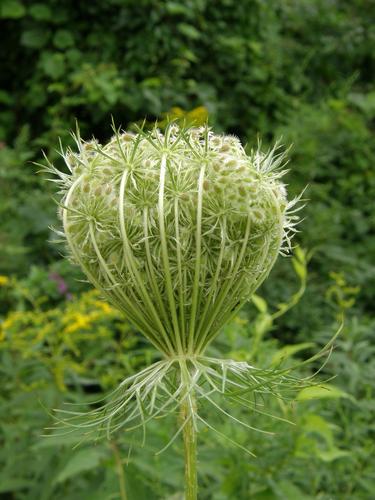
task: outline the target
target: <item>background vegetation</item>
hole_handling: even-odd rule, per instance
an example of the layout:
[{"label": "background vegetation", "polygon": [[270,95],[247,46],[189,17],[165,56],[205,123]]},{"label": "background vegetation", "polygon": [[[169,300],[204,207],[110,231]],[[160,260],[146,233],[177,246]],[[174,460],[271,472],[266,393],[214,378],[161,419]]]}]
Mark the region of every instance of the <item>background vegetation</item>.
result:
[{"label": "background vegetation", "polygon": [[337,328],[337,309],[346,309],[346,326],[321,377],[338,376],[329,382],[331,389],[299,394],[295,405],[271,404],[275,414],[294,420],[295,426],[261,416],[251,416],[253,423],[278,433],[271,439],[241,429],[210,414],[218,429],[256,452],[258,459],[252,459],[211,432],[200,433],[201,499],[371,499],[375,497],[374,425],[371,416],[375,408],[374,314],[375,274],[375,142],[373,138],[375,119],[375,6],[371,0],[175,0],[108,0],[95,2],[0,0],[0,17],[3,49],[0,54],[0,368],[0,499],[116,499],[124,482],[129,499],[177,499],[181,497],[182,459],[178,445],[162,455],[153,454],[167,443],[173,421],[157,421],[150,430],[145,448],[138,446],[135,436],[119,436],[115,442],[76,446],[81,435],[41,438],[42,429],[52,423],[48,411],[66,401],[89,400],[110,390],[121,378],[149,362],[155,354],[124,319],[84,284],[80,272],[63,259],[49,227],[57,221],[50,188],[31,161],[42,161],[41,149],[59,165],[58,136],[65,147],[71,143],[69,133],[78,118],[84,139],[93,134],[102,142],[110,137],[110,115],[125,127],[143,119],[164,119],[166,114],[204,121],[208,115],[211,126],[237,135],[251,147],[260,133],[265,146],[282,135],[284,144],[291,145],[290,191],[297,194],[306,184],[308,203],[298,242],[310,251],[307,292],[293,309],[273,322],[268,315],[293,295],[298,287],[295,271],[303,281],[305,262],[292,266],[290,259],[281,259],[260,294],[266,302],[258,301],[225,329],[216,347],[224,355],[265,365],[282,356],[303,357],[321,347]]}]

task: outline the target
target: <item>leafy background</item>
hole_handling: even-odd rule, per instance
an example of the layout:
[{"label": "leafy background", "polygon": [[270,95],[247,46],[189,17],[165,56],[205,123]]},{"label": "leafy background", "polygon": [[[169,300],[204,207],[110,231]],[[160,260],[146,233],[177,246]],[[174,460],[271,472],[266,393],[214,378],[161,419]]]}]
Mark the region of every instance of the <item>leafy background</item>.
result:
[{"label": "leafy background", "polygon": [[248,308],[222,333],[216,348],[222,355],[266,365],[279,357],[300,359],[319,349],[336,330],[338,309],[346,309],[346,324],[321,378],[329,380],[329,390],[298,394],[296,403],[269,402],[272,412],[294,421],[296,426],[252,414],[251,421],[278,434],[271,439],[244,430],[214,415],[207,415],[218,429],[258,454],[254,460],[210,431],[200,432],[200,495],[202,499],[371,499],[375,497],[374,423],[371,416],[375,409],[374,315],[373,306],[375,267],[375,143],[373,139],[375,112],[375,6],[371,0],[241,0],[187,0],[183,1],[109,0],[98,2],[0,0],[2,46],[0,57],[0,375],[0,499],[117,499],[124,484],[128,499],[179,499],[182,494],[182,459],[178,442],[162,455],[154,454],[167,443],[173,421],[158,421],[150,428],[145,448],[140,447],[136,436],[118,436],[115,441],[75,447],[81,435],[41,437],[44,428],[52,424],[48,409],[61,406],[64,401],[87,401],[110,390],[122,377],[151,362],[156,354],[139,337],[129,323],[80,281],[81,273],[65,261],[49,227],[57,222],[51,187],[38,175],[32,161],[42,161],[42,149],[59,166],[58,137],[66,148],[71,142],[69,133],[78,119],[85,139],[93,134],[103,142],[110,137],[110,115],[124,127],[141,120],[163,119],[168,115],[209,122],[217,130],[235,134],[251,147],[260,135],[265,147],[280,136],[286,145],[291,144],[289,190],[296,194],[307,185],[305,216],[297,242],[309,251],[307,290],[293,308],[272,322],[268,315],[292,297],[304,275],[305,264],[293,267],[290,259],[280,259],[270,278],[259,293],[265,299]]}]

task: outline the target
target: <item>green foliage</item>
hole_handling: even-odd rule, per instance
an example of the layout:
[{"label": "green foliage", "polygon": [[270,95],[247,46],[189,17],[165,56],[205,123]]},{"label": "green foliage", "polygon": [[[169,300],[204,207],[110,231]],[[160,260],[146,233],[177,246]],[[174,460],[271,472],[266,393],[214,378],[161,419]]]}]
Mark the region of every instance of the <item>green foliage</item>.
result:
[{"label": "green foliage", "polygon": [[0,272],[25,274],[33,262],[49,261],[52,256],[56,257],[56,250],[51,248],[46,241],[50,235],[48,226],[55,221],[55,215],[48,189],[42,187],[40,179],[35,175],[35,171],[29,160],[34,157],[29,145],[30,135],[30,127],[25,125],[21,130],[12,147],[0,143],[0,268]]},{"label": "green foliage", "polygon": [[[101,498],[119,493],[118,456],[123,460],[123,477],[129,498],[165,498],[180,491],[183,465],[179,443],[174,443],[167,453],[155,456],[167,443],[178,423],[169,419],[157,421],[148,429],[146,446],[142,449],[138,436],[121,433],[95,445],[79,444],[84,437],[81,431],[67,432],[56,429],[47,430],[48,437],[41,436],[55,421],[45,408],[63,408],[63,402],[86,404],[101,397],[125,376],[150,363],[152,354],[123,318],[93,291],[75,297],[73,301],[41,311],[11,312],[1,324],[0,351],[2,384],[1,393],[0,438],[1,492],[18,499],[35,498]],[[271,399],[263,410],[251,414],[250,424],[276,434],[269,436],[235,425],[213,408],[201,408],[202,413],[222,435],[202,429],[199,434],[201,488],[201,499],[283,498],[286,493],[293,498],[370,498],[374,490],[372,471],[374,466],[371,415],[365,409],[372,408],[375,372],[370,343],[374,324],[352,319],[346,328],[329,360],[329,371],[343,374],[335,381],[324,382],[298,394],[296,404]],[[281,344],[269,335],[271,323],[264,327],[261,343],[251,334],[265,313],[253,308],[251,324],[244,314],[227,326],[211,354],[229,356],[266,366],[277,360],[295,364],[295,352],[312,348],[311,343],[300,346]],[[228,404],[225,409],[241,420],[246,420],[250,410]],[[226,436],[255,451],[257,458],[250,458],[228,442]],[[326,335],[317,340],[312,352],[332,334],[327,324]],[[263,309],[272,310],[262,298],[257,299]],[[311,370],[304,367],[300,375],[309,375]],[[254,341],[257,345],[256,354],[253,348]]]},{"label": "green foliage", "polygon": [[[4,141],[0,166],[2,177],[12,171],[14,191],[18,193],[25,188],[21,179],[31,178],[35,186],[35,168],[27,164],[27,159],[35,159],[41,146],[52,154],[58,136],[69,143],[67,132],[78,118],[83,128],[83,135],[94,132],[100,141],[109,138],[108,115],[113,114],[117,123],[126,124],[148,118],[158,117],[173,107],[189,109],[204,105],[214,126],[247,138],[259,132],[267,139],[282,134],[286,143],[293,141],[292,160],[300,177],[300,188],[309,183],[308,196],[312,201],[304,227],[305,245],[324,245],[321,251],[333,261],[327,267],[344,266],[363,284],[362,291],[367,302],[371,292],[367,284],[375,274],[369,256],[374,250],[371,202],[374,192],[373,166],[375,155],[370,138],[373,130],[374,92],[371,83],[375,38],[367,1],[343,2],[308,1],[270,2],[251,1],[237,2],[222,0],[213,6],[204,0],[160,2],[156,5],[148,0],[139,2],[113,0],[95,3],[84,9],[73,9],[69,3],[50,0],[41,3],[3,0],[0,12],[8,58],[2,58],[0,130],[0,140]],[[47,235],[32,226],[45,227],[55,219],[40,192],[30,193],[14,204],[33,214],[32,221],[2,201],[0,236],[3,243],[1,266],[3,272],[26,272],[29,260],[43,264],[50,259],[51,250],[44,242]],[[329,244],[325,236],[327,224],[330,229]]]},{"label": "green foliage", "polygon": [[375,172],[374,168],[375,152],[373,137],[373,120],[375,116],[375,108],[371,103],[375,94],[372,92],[364,94],[347,93],[340,98],[324,100],[319,105],[303,104],[298,106],[288,125],[281,128],[279,132],[287,143],[294,143],[291,160],[297,177],[295,186],[309,184],[307,195],[313,203],[308,203],[305,211],[307,219],[303,229],[309,244],[318,247],[317,258],[322,272],[327,272],[335,264],[348,271],[356,283],[362,285],[365,306],[375,288],[371,286],[375,273],[372,256],[375,251],[375,219],[373,215],[373,200],[375,196]]},{"label": "green foliage", "polygon": [[[258,452],[258,458],[251,461],[210,433],[201,432],[202,499],[309,499],[371,499],[375,497],[373,425],[375,367],[373,306],[374,284],[374,99],[375,37],[372,0],[340,1],[336,0],[240,1],[174,0],[161,2],[122,0],[82,3],[53,0],[1,0],[0,9],[2,41],[0,83],[0,315],[15,322],[1,342],[0,496],[27,499],[118,498],[119,485],[116,470],[116,448],[126,464],[129,450],[128,435],[109,447],[72,449],[81,436],[39,438],[43,428],[52,423],[38,399],[48,408],[61,407],[62,401],[103,395],[104,387],[146,364],[148,352],[129,330],[127,339],[133,339],[126,351],[114,347],[125,341],[116,318],[103,316],[88,329],[63,335],[63,317],[68,311],[89,314],[97,311],[91,296],[78,296],[86,287],[77,271],[59,259],[62,249],[48,243],[57,216],[47,187],[30,161],[42,162],[41,148],[59,166],[63,165],[55,150],[60,136],[65,147],[72,143],[68,133],[78,117],[85,140],[93,133],[105,143],[112,133],[107,126],[111,113],[122,127],[159,118],[164,126],[166,115],[204,122],[208,112],[211,125],[246,140],[260,134],[266,144],[282,135],[284,144],[294,143],[290,151],[293,177],[289,190],[298,193],[308,184],[301,243],[312,250],[309,275],[296,284],[293,268],[286,262],[279,262],[269,282],[255,298],[251,325],[241,316],[220,337],[219,354],[275,365],[304,357],[326,343],[335,328],[329,328],[333,307],[347,308],[348,320],[320,380],[351,396],[300,401],[295,409],[281,405],[274,410],[297,421],[297,426],[261,419],[278,432],[277,441],[243,431],[218,419],[219,430]],[[169,441],[171,426],[153,425],[145,451],[134,447],[124,472],[129,498],[167,498],[181,490],[181,458],[176,444],[170,455],[152,456]],[[276,321],[270,317],[290,303],[294,294],[299,303]],[[48,340],[38,340],[39,325],[49,330]],[[60,366],[60,388],[52,368]],[[70,478],[68,473],[82,463],[82,470]],[[73,350],[64,343],[77,335]],[[72,293],[78,309],[69,300]]]}]

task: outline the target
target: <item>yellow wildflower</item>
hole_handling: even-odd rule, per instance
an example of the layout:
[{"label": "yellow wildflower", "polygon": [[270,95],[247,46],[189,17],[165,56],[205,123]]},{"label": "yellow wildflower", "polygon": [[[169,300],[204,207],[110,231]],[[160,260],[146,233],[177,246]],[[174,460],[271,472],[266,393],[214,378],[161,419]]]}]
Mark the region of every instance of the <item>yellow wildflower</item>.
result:
[{"label": "yellow wildflower", "polygon": [[1,275],[0,276],[0,286],[4,286],[8,285],[9,281],[9,278],[7,276]]},{"label": "yellow wildflower", "polygon": [[114,310],[107,302],[101,301],[95,301],[95,305],[99,308],[106,314],[110,314],[114,312]]},{"label": "yellow wildflower", "polygon": [[80,314],[82,313],[77,313],[74,318],[74,322],[69,325],[65,328],[65,332],[68,333],[72,333],[80,329],[85,329],[89,328],[91,320],[91,319],[88,315]]}]

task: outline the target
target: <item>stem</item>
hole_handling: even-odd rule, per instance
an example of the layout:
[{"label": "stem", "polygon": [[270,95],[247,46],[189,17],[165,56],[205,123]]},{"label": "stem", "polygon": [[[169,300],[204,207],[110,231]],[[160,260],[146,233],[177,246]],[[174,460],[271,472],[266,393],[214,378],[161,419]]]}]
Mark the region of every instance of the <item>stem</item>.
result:
[{"label": "stem", "polygon": [[[197,438],[196,431],[189,407],[188,401],[184,401],[181,406],[181,413],[182,421],[186,422],[183,429],[184,450],[185,462],[185,500],[197,500],[197,492],[198,488],[197,475]],[[195,404],[194,396],[191,396],[190,401]]]},{"label": "stem", "polygon": [[197,478],[197,433],[195,423],[196,403],[191,376],[186,360],[180,362],[181,376],[181,382],[184,384],[186,393],[181,404],[181,411],[180,415],[183,428],[184,451],[185,465],[185,500],[197,500],[198,481]]},{"label": "stem", "polygon": [[119,450],[117,445],[114,441],[110,441],[110,445],[114,454],[116,465],[116,469],[118,477],[119,483],[120,496],[121,500],[127,500],[127,496],[125,484],[125,479],[122,462]]},{"label": "stem", "polygon": [[201,267],[202,241],[202,221],[203,199],[203,187],[205,171],[205,166],[203,163],[198,180],[198,189],[196,235],[196,245],[195,268],[192,295],[192,301],[190,317],[190,325],[188,343],[188,352],[192,353],[194,348],[196,323],[197,310],[198,306],[200,287],[199,282]]},{"label": "stem", "polygon": [[[168,241],[167,239],[168,235],[165,226],[165,212],[164,207],[165,201],[164,197],[165,189],[165,181],[167,169],[167,158],[165,154],[162,155],[160,166],[160,175],[158,201],[158,214],[160,235],[161,255],[164,269],[166,290],[168,299],[174,332],[175,340],[175,345],[173,346],[179,354],[183,354],[183,350],[181,340],[180,327],[177,315],[173,289],[172,277],[170,267],[168,251]],[[170,352],[174,352],[173,348]]]}]

